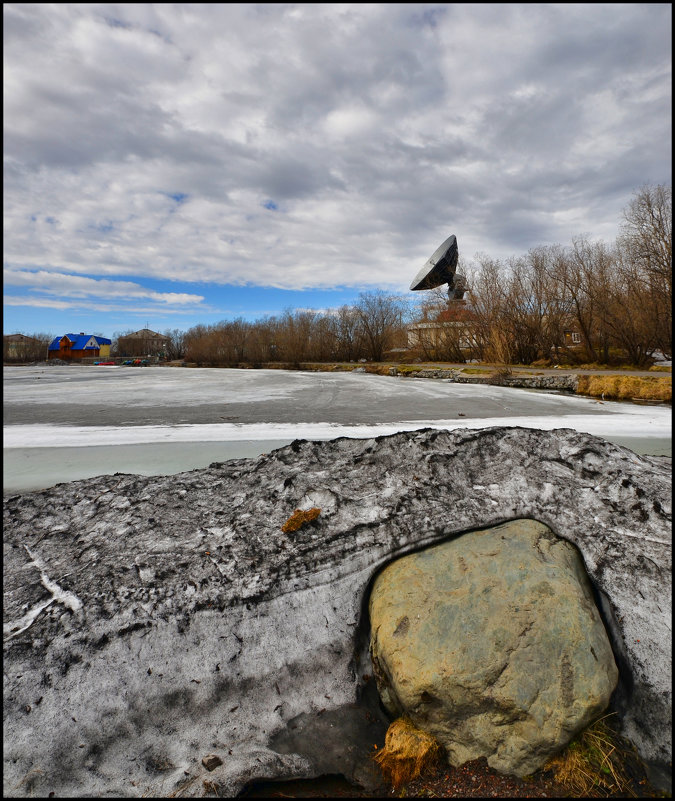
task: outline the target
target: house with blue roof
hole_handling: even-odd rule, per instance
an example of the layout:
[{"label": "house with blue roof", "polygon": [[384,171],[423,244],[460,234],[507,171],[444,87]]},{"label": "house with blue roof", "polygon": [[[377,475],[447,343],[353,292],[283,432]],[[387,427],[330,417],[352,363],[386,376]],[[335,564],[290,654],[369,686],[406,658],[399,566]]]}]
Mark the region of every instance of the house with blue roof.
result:
[{"label": "house with blue roof", "polygon": [[111,339],[95,335],[91,335],[81,332],[78,334],[68,333],[61,337],[56,337],[50,344],[48,348],[48,359],[76,360],[88,357],[110,357]]}]

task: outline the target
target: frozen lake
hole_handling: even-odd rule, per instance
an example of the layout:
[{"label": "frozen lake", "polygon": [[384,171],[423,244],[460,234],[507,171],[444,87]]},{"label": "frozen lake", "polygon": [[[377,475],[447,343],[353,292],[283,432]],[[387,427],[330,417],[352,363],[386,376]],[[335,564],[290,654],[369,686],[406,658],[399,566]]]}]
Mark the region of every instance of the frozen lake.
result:
[{"label": "frozen lake", "polygon": [[153,367],[43,366],[35,367],[3,367],[4,393],[3,485],[5,493],[49,487],[59,482],[113,473],[168,474],[201,467],[231,458],[254,457],[297,439],[329,439],[341,436],[364,438],[425,427],[452,429],[506,425],[549,429],[570,428],[600,436],[642,454],[671,455],[672,431],[670,406],[604,402],[572,395],[499,387],[458,384],[443,380],[377,376],[361,373],[316,373],[274,370],[245,370]]}]

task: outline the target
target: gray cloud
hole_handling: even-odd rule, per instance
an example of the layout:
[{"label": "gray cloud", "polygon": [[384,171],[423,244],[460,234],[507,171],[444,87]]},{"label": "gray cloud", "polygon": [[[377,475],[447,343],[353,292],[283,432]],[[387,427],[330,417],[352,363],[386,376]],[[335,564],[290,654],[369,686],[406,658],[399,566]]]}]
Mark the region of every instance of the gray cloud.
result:
[{"label": "gray cloud", "polygon": [[25,271],[25,288],[40,271],[66,274],[240,283],[247,281],[288,288],[373,285],[403,291],[417,267],[450,232],[457,235],[463,258],[479,251],[505,258],[541,244],[567,243],[580,232],[607,238],[617,234],[623,208],[641,184],[671,181],[671,7],[666,4],[352,4],[4,4],[5,80],[5,262],[15,272]]}]

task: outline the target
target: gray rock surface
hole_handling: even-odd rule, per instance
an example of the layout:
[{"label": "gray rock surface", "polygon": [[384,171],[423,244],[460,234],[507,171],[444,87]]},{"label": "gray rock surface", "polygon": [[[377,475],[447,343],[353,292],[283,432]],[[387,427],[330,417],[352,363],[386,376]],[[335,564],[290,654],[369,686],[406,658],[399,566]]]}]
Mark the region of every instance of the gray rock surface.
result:
[{"label": "gray rock surface", "polygon": [[473,532],[406,556],[387,566],[377,577],[370,596],[371,653],[380,696],[392,717],[407,716],[417,727],[435,736],[444,745],[450,764],[457,766],[483,756],[494,770],[522,777],[535,772],[605,710],[619,678],[610,644],[581,559],[574,545],[557,537],[547,526],[532,520],[519,520]]},{"label": "gray rock surface", "polygon": [[[498,375],[495,370],[495,375],[468,375],[463,373],[461,369],[449,368],[425,368],[423,369],[406,371],[405,376],[411,378],[447,379],[455,383],[468,384],[493,385],[534,389],[541,389],[576,392],[580,377],[576,374],[554,375],[525,375],[517,372],[512,374]],[[397,375],[401,372],[396,368],[390,368],[390,374]]]},{"label": "gray rock surface", "polygon": [[[623,729],[646,759],[667,769],[671,756],[671,469],[669,461],[637,454],[597,438],[569,430],[491,429],[446,432],[423,430],[369,440],[299,441],[256,460],[236,460],[168,477],[105,476],[4,499],[4,795],[203,795],[206,780],[224,795],[238,793],[249,780],[271,777],[307,777],[322,772],[344,772],[367,780],[367,757],[359,759],[357,746],[378,726],[372,699],[367,606],[371,583],[378,570],[399,556],[470,530],[521,518],[536,518],[579,548],[599,599],[621,676],[613,701],[621,715]],[[296,508],[321,508],[318,519],[286,535],[280,528]],[[216,754],[224,763],[208,772],[200,760]]]}]

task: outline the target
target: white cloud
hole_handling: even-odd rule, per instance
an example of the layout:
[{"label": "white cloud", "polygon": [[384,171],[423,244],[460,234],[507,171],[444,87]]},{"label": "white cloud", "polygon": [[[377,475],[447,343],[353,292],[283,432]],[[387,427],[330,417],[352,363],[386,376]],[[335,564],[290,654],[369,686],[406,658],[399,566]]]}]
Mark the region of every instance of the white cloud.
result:
[{"label": "white cloud", "polygon": [[[100,300],[92,301],[87,299],[62,301],[55,298],[20,295],[5,295],[3,301],[4,305],[10,307],[27,307],[37,309],[84,311],[91,313],[123,312],[128,316],[149,314],[158,317],[185,315],[194,315],[194,308],[147,305],[143,307],[133,303],[107,303]],[[202,312],[209,312],[213,310],[207,306]]]},{"label": "white cloud", "polygon": [[354,106],[349,106],[334,109],[327,114],[323,121],[324,130],[327,136],[338,141],[354,136],[366,134],[372,131],[378,121],[378,117],[375,111],[364,107]]},{"label": "white cloud", "polygon": [[204,300],[204,296],[180,293],[153,292],[134,282],[97,279],[44,271],[30,272],[11,270],[4,270],[4,285],[27,287],[47,294],[66,295],[71,298],[101,297],[118,299],[141,298],[161,303],[175,305],[200,303]]},{"label": "white cloud", "polygon": [[54,298],[40,298],[28,296],[23,296],[5,295],[3,299],[4,306],[26,306],[38,308],[43,308],[64,310],[74,308],[76,304],[70,302],[58,300]]},{"label": "white cloud", "polygon": [[[395,290],[407,288],[412,273],[450,233],[456,233],[462,254],[517,255],[536,245],[568,241],[581,232],[610,239],[618,230],[621,211],[640,184],[670,181],[671,8],[666,4],[573,5],[281,4],[9,4],[4,5],[5,262],[14,270],[88,276],[133,278],[134,286],[147,279],[259,284],[287,288],[366,284]],[[130,289],[159,303],[189,303],[190,299]],[[62,285],[83,297],[95,286],[71,281]]]}]

